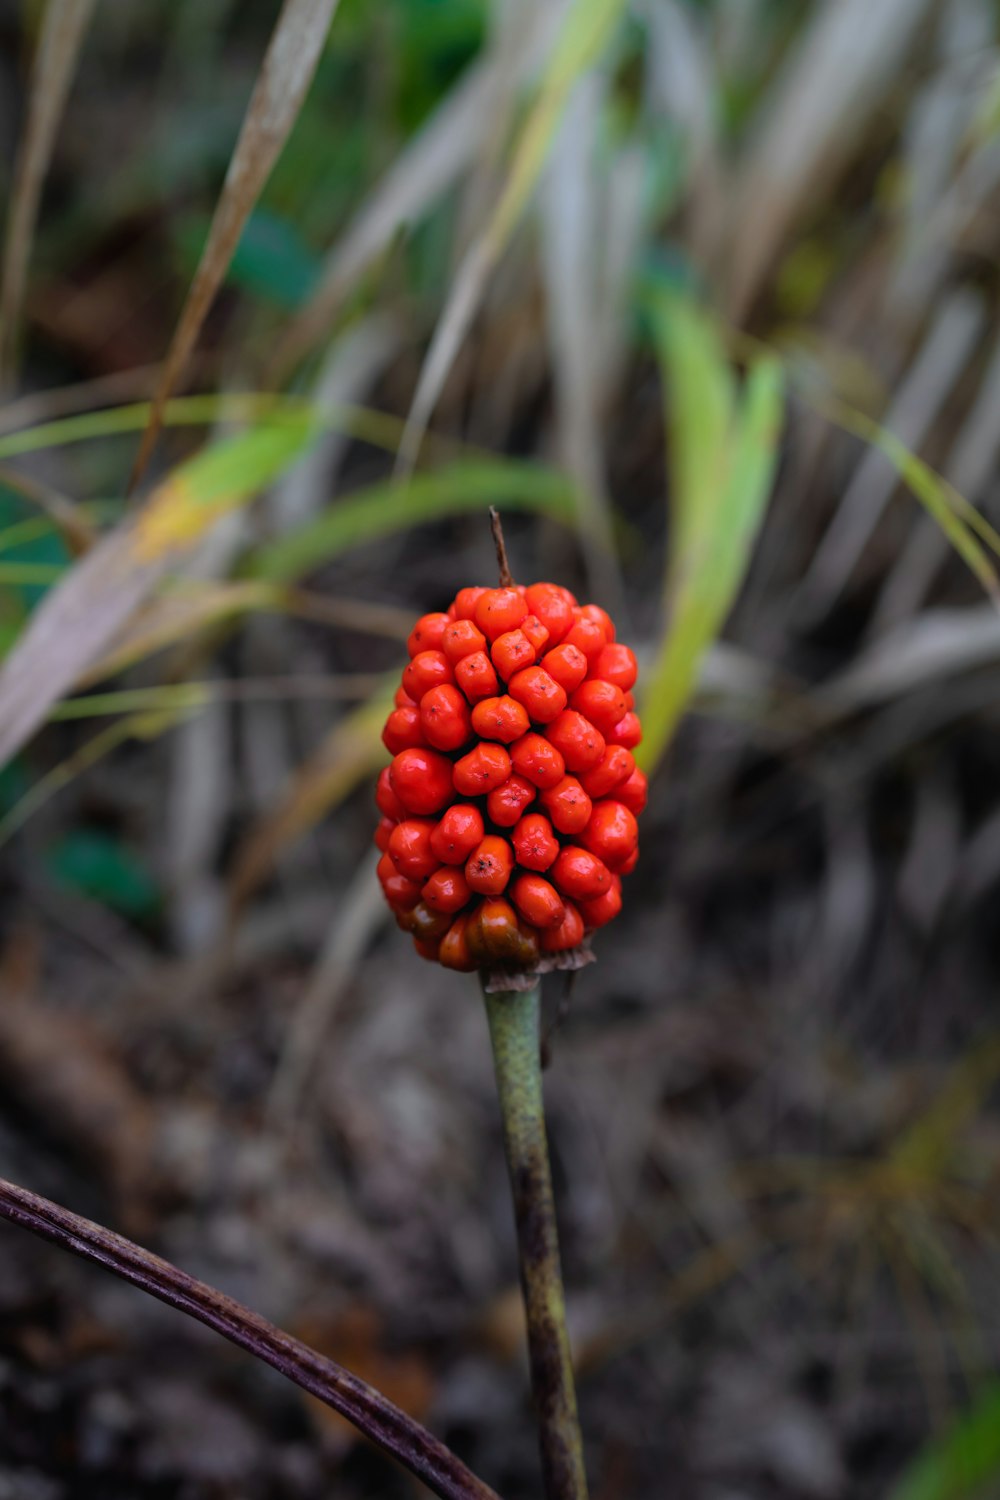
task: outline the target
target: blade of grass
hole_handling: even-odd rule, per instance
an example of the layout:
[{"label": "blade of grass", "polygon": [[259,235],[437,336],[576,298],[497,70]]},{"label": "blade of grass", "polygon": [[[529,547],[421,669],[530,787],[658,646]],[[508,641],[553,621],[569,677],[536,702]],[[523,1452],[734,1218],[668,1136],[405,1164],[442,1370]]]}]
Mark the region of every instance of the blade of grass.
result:
[{"label": "blade of grass", "polygon": [[5,382],[12,363],[32,241],[45,177],[82,42],[94,10],[95,0],[47,0],[31,79],[27,123],[16,164],[5,238],[2,280],[0,287],[0,387]]},{"label": "blade of grass", "polygon": [[132,472],[130,491],[142,476],[159,432],[163,407],[182,375],[205,318],[225,276],[249,216],[277,160],[300,111],[320,57],[338,0],[284,0],[228,169],[204,250],[166,357],[149,419]]},{"label": "blade of grass", "polygon": [[565,18],[532,105],[517,138],[508,174],[495,208],[482,234],[471,246],[457,271],[450,295],[434,333],[421,371],[400,448],[397,469],[402,475],[412,471],[431,414],[473,318],[488,279],[515,228],[540,177],[552,141],[575,83],[605,51],[624,6],[624,0],[574,0]]},{"label": "blade of grass", "polygon": [[168,568],[187,552],[220,516],[244,503],[293,463],[313,439],[312,423],[300,417],[298,421],[252,430],[209,447],[172,472],[154,492],[141,513],[122,522],[66,573],[33,613],[26,630],[0,668],[0,765],[4,764],[42,723],[55,703],[102,654]]},{"label": "blade of grass", "polygon": [[518,461],[497,459],[456,463],[441,471],[414,475],[411,480],[379,483],[347,496],[303,527],[256,551],[246,564],[252,576],[278,582],[290,582],[319,567],[350,548],[399,530],[450,516],[485,510],[492,504],[503,506],[505,510],[532,509],[571,525],[579,512],[575,486],[557,471]]},{"label": "blade of grass", "polygon": [[739,590],[766,507],[777,460],[785,386],[779,360],[766,355],[751,365],[742,398],[738,398],[719,334],[711,320],[694,305],[670,294],[657,292],[651,305],[654,334],[665,377],[670,454],[671,534],[665,593],[670,617],[651,668],[646,673],[641,711],[646,735],[636,757],[647,771],[655,768],[694,689],[703,656],[721,628]]},{"label": "blade of grass", "polygon": [[944,1434],[925,1447],[908,1466],[891,1492],[890,1500],[968,1500],[994,1493],[997,1479],[1000,1474],[1000,1381],[992,1380],[981,1391],[970,1408],[961,1415]]}]

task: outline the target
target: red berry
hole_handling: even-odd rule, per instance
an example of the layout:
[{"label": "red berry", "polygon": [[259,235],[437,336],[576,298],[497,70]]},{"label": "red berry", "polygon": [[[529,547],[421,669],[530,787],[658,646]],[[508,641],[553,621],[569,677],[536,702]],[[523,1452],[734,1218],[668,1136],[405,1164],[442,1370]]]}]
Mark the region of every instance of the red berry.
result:
[{"label": "red berry", "polygon": [[511,744],[522,737],[530,727],[528,714],[524,707],[509,695],[485,699],[475,705],[472,711],[471,722],[476,733],[486,740],[494,740],[506,744]]},{"label": "red berry", "polygon": [[478,651],[456,662],[454,669],[456,681],[470,702],[475,702],[496,694],[499,686],[499,680],[489,657],[485,651]]},{"label": "red berry", "polygon": [[584,923],[581,914],[571,902],[565,902],[565,917],[559,926],[542,932],[541,947],[545,952],[555,952],[567,950],[578,946],[584,937]]},{"label": "red berry", "polygon": [[634,685],[637,675],[637,664],[635,656],[630,648],[622,644],[609,644],[604,646],[595,659],[594,664],[594,672],[597,677],[614,684],[627,694]]},{"label": "red berry", "polygon": [[578,612],[573,624],[564,639],[566,643],[575,645],[586,657],[589,663],[594,661],[607,642],[603,629],[592,620]]},{"label": "red berry", "polygon": [[436,650],[428,650],[418,653],[403,671],[403,685],[415,702],[419,703],[425,693],[434,687],[447,683],[454,683],[454,675],[451,665],[443,652]]},{"label": "red berry", "polygon": [[396,755],[389,769],[390,785],[405,810],[415,815],[430,815],[442,808],[451,797],[453,765],[441,754],[433,750],[409,748]]},{"label": "red berry", "polygon": [[388,853],[398,872],[411,880],[423,882],[438,868],[438,861],[431,849],[430,840],[434,825],[430,819],[405,819],[397,824],[389,839]]},{"label": "red berry", "polygon": [[621,745],[631,750],[635,748],[642,740],[642,732],[640,720],[634,712],[628,711],[607,735],[608,742]]},{"label": "red berry", "polygon": [[598,803],[587,825],[580,836],[581,845],[599,857],[612,870],[617,869],[631,854],[638,845],[638,827],[634,814],[618,800],[608,799]]},{"label": "red berry", "polygon": [[440,949],[442,940],[422,938],[414,935],[413,941],[415,950],[419,956],[430,962],[440,961]]},{"label": "red berry", "polygon": [[513,869],[514,861],[510,843],[504,838],[494,835],[486,835],[469,857],[465,866],[465,877],[471,889],[483,895],[500,895],[506,887]]},{"label": "red berry", "polygon": [[596,929],[613,920],[620,912],[623,905],[620,880],[614,877],[611,886],[604,894],[592,900],[581,902],[579,908],[587,929]]},{"label": "red berry", "polygon": [[610,733],[626,712],[625,698],[621,689],[597,678],[589,678],[570,696],[571,707],[583,715],[604,735]]},{"label": "red berry", "polygon": [[586,678],[588,670],[588,659],[577,646],[565,642],[543,655],[541,665],[564,689],[567,693],[574,691]]},{"label": "red berry", "polygon": [[396,689],[394,696],[394,704],[396,707],[415,706],[413,698],[406,691],[404,687],[401,686]]},{"label": "red berry", "polygon": [[620,876],[630,875],[635,868],[639,858],[639,848],[637,846],[632,853],[621,865],[616,873]]},{"label": "red berry", "polygon": [[528,615],[521,623],[519,629],[529,642],[535,652],[536,658],[549,642],[549,632],[543,623],[534,615]]},{"label": "red berry", "polygon": [[588,900],[603,894],[611,885],[611,874],[601,859],[588,850],[572,845],[562,847],[552,867],[552,879],[561,893],[575,899]]},{"label": "red berry", "polygon": [[616,633],[614,625],[608,613],[600,606],[590,604],[580,607],[578,618],[587,619],[596,625],[601,631],[606,642],[610,643],[614,642]]},{"label": "red berry", "polygon": [[509,693],[524,706],[531,721],[539,723],[550,723],[567,707],[567,692],[541,666],[532,666],[519,671],[509,680]]},{"label": "red berry", "polygon": [[467,904],[472,892],[461,869],[451,866],[442,866],[435,871],[424,884],[421,894],[423,901],[434,910],[451,914],[458,912]]},{"label": "red berry", "polygon": [[453,788],[462,796],[485,795],[508,779],[511,769],[511,757],[501,745],[485,742],[478,745],[453,766]]},{"label": "red berry", "polygon": [[419,714],[422,729],[427,741],[435,748],[442,751],[453,751],[464,745],[470,737],[472,727],[469,708],[465,699],[459,689],[451,684],[443,684],[429,690],[421,699]]},{"label": "red berry", "polygon": [[448,622],[443,632],[440,648],[449,661],[454,665],[473,654],[485,651],[487,645],[486,638],[471,620],[461,619]]},{"label": "red berry", "polygon": [[383,743],[392,754],[398,754],[402,749],[425,746],[426,742],[421,725],[421,717],[419,708],[412,704],[396,708],[389,714],[382,732]]},{"label": "red berry", "polygon": [[554,787],[541,792],[540,800],[556,829],[563,834],[577,834],[587,827],[594,809],[591,799],[575,777],[566,776]]},{"label": "red berry", "polygon": [[551,787],[558,783],[565,773],[565,761],[559,750],[546,738],[534,732],[529,732],[511,746],[511,761],[516,772],[539,788]]},{"label": "red berry", "polygon": [[406,809],[392,788],[391,781],[391,767],[384,767],[378,775],[376,793],[376,804],[385,817],[398,821],[406,816]]},{"label": "red berry", "polygon": [[490,792],[487,798],[487,813],[492,822],[500,827],[511,827],[518,823],[525,809],[534,800],[536,793],[535,787],[525,779],[513,773],[503,784]]},{"label": "red berry", "polygon": [[630,751],[619,745],[609,745],[604,756],[596,766],[581,775],[581,783],[591,798],[603,797],[630,777],[634,769],[634,759]]},{"label": "red berry", "polygon": [[574,598],[567,589],[548,583],[539,583],[529,587],[526,592],[526,602],[529,609],[542,623],[548,631],[550,643],[554,645],[563,638],[573,623]]},{"label": "red berry", "polygon": [[453,603],[454,619],[474,619],[476,606],[479,600],[488,590],[483,586],[463,588],[459,591]]},{"label": "red berry", "polygon": [[441,650],[443,631],[450,623],[448,615],[443,613],[430,613],[421,617],[408,638],[407,647],[411,659],[424,650]]},{"label": "red berry", "polygon": [[399,874],[390,856],[386,853],[382,855],[377,867],[377,874],[386,898],[393,907],[402,910],[412,909],[419,902],[421,894],[421,884]]},{"label": "red berry", "polygon": [[541,814],[532,813],[523,816],[513,830],[512,840],[518,864],[528,870],[543,871],[550,867],[559,853],[559,844],[553,833],[552,826],[548,818]]},{"label": "red berry", "polygon": [[522,951],[522,940],[516,912],[508,899],[494,897],[484,900],[471,916],[466,929],[469,952],[478,965],[488,966],[492,964],[517,962]]},{"label": "red berry", "polygon": [[552,884],[541,875],[532,873],[524,873],[517,876],[512,883],[510,891],[511,900],[522,916],[533,926],[547,928],[559,926],[565,918],[566,910],[563,900]]},{"label": "red berry", "polygon": [[467,804],[456,803],[449,807],[436,826],[431,836],[431,848],[438,860],[447,865],[462,865],[484,836],[484,821],[481,813],[477,807]]},{"label": "red berry", "polygon": [[423,901],[419,901],[411,910],[407,928],[415,937],[423,940],[439,942],[452,924],[452,914],[432,908]]},{"label": "red berry", "polygon": [[467,928],[469,917],[467,913],[461,913],[455,920],[441,941],[438,958],[442,965],[461,972],[472,972],[477,967],[470,953],[467,938]]},{"label": "red berry", "polygon": [[523,596],[516,588],[510,587],[486,589],[476,602],[474,619],[476,623],[490,641],[495,641],[506,632],[515,630],[530,612]]},{"label": "red berry", "polygon": [[383,853],[387,852],[389,838],[396,825],[396,820],[383,816],[377,828],[374,841],[378,849]]},{"label": "red berry", "polygon": [[537,655],[536,650],[522,630],[516,629],[505,633],[494,642],[490,653],[493,664],[504,681],[509,681],[514,674],[535,662]]},{"label": "red berry", "polygon": [[574,772],[585,771],[599,763],[603,758],[606,748],[605,739],[597,728],[577,710],[568,709],[563,712],[547,727],[547,739],[562,755],[567,769]]},{"label": "red berry", "polygon": [[644,773],[636,767],[625,781],[619,784],[615,789],[615,798],[624,804],[636,816],[642,813],[646,805],[648,797],[648,782]]}]

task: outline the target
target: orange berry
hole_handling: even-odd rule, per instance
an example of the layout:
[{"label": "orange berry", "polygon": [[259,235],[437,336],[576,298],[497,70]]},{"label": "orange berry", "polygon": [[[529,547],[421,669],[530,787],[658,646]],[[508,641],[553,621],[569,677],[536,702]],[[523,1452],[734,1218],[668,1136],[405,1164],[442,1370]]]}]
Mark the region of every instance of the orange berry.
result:
[{"label": "orange berry", "polygon": [[637,663],[635,655],[629,647],[622,644],[609,644],[604,646],[595,659],[594,664],[594,673],[598,678],[613,683],[627,693],[634,686],[637,676]]},{"label": "orange berry", "polygon": [[385,817],[398,821],[405,817],[407,810],[391,787],[391,767],[384,767],[378,776],[376,790],[376,804]]},{"label": "orange berry", "polygon": [[411,909],[407,928],[416,938],[440,941],[451,925],[453,918],[453,914],[446,912],[435,910],[421,900]]},{"label": "orange berry", "polygon": [[601,631],[606,643],[614,643],[616,633],[614,624],[609,614],[602,607],[592,604],[580,607],[578,618],[584,618],[595,624]]},{"label": "orange berry", "polygon": [[603,734],[610,733],[626,712],[625,698],[621,689],[612,684],[596,678],[589,678],[573,693],[570,700],[571,706],[585,717]]},{"label": "orange berry", "polygon": [[549,642],[549,632],[545,626],[538,617],[532,614],[527,616],[521,623],[520,628],[521,633],[528,639],[537,656]]},{"label": "orange berry", "polygon": [[630,752],[620,745],[609,745],[602,760],[590,770],[582,774],[580,780],[585,790],[591,798],[603,797],[616,788],[631,775],[634,769],[634,758]]},{"label": "orange berry", "polygon": [[413,697],[401,686],[396,689],[394,696],[394,704],[396,707],[415,706]]},{"label": "orange berry", "polygon": [[456,918],[441,942],[438,957],[442,965],[460,972],[471,972],[477,967],[470,954],[467,937],[468,914],[462,913]]},{"label": "orange berry", "polygon": [[393,830],[397,825],[397,820],[383,816],[377,828],[374,840],[377,848],[383,853],[387,852],[389,839]]},{"label": "orange berry", "polygon": [[577,646],[587,658],[589,662],[594,661],[607,642],[603,629],[593,621],[578,611],[572,627],[565,637],[564,642]]},{"label": "orange berry", "polygon": [[579,648],[571,643],[564,642],[543,656],[541,665],[569,694],[586,679],[588,669],[588,659]]},{"label": "orange berry", "polygon": [[454,914],[466,905],[471,895],[471,891],[462,871],[454,866],[443,866],[435,870],[423,886],[421,894],[423,902],[434,910],[450,914]]},{"label": "orange berry", "polygon": [[442,751],[453,751],[463,746],[470,737],[472,728],[469,708],[465,699],[457,687],[451,684],[443,684],[429,690],[421,699],[419,714],[422,729],[427,741],[435,748]]},{"label": "orange berry", "polygon": [[452,606],[455,619],[474,619],[475,611],[478,601],[487,591],[486,586],[474,586],[461,589],[456,596]]},{"label": "orange berry", "polygon": [[551,644],[555,645],[564,637],[573,623],[574,600],[572,594],[563,587],[549,583],[538,583],[527,588],[525,599],[528,607],[547,629]]},{"label": "orange berry", "polygon": [[490,792],[487,798],[487,813],[492,822],[500,827],[511,827],[517,823],[525,809],[534,800],[536,793],[535,787],[523,777],[513,774],[503,784]]},{"label": "orange berry", "polygon": [[485,651],[478,651],[456,662],[454,669],[456,681],[470,702],[475,702],[496,694],[499,686],[499,680],[489,657]]},{"label": "orange berry", "polygon": [[490,641],[495,641],[506,632],[515,630],[530,612],[522,594],[514,586],[486,589],[476,602],[474,618],[476,623]]},{"label": "orange berry", "polygon": [[534,663],[537,655],[536,650],[522,630],[516,628],[501,635],[493,644],[491,651],[491,659],[502,679],[507,682],[516,672]]},{"label": "orange berry", "polygon": [[430,749],[409,748],[395,756],[389,769],[390,785],[406,812],[418,815],[430,815],[442,808],[451,797],[453,764],[438,752]]},{"label": "orange berry", "polygon": [[443,632],[450,623],[449,616],[443,613],[430,613],[422,616],[417,622],[407,641],[407,648],[411,659],[424,650],[441,650]]},{"label": "orange berry", "polygon": [[642,741],[642,730],[640,720],[634,712],[628,711],[607,735],[608,742],[621,745],[630,750],[635,748]]},{"label": "orange berry", "polygon": [[540,734],[529,732],[511,746],[511,760],[515,771],[539,788],[551,787],[560,781],[565,773],[565,761],[559,750]]},{"label": "orange berry", "polygon": [[525,708],[512,697],[506,695],[485,699],[477,703],[472,711],[471,720],[475,732],[486,740],[500,741],[505,744],[511,744],[525,734],[530,727],[528,714]]},{"label": "orange berry", "polygon": [[563,834],[576,834],[586,828],[592,817],[593,807],[591,799],[584,790],[579,780],[571,776],[565,776],[556,786],[541,792],[540,800],[556,829]]},{"label": "orange berry", "polygon": [[512,840],[518,864],[526,869],[538,872],[548,870],[558,855],[560,846],[554,835],[549,819],[541,814],[533,813],[523,816],[513,830]]},{"label": "orange berry", "polygon": [[613,882],[607,891],[593,900],[580,902],[580,912],[588,929],[596,929],[613,920],[620,912],[623,904],[620,880],[614,877]]},{"label": "orange berry", "polygon": [[573,904],[566,902],[564,919],[559,926],[544,931],[541,936],[541,948],[547,952],[555,952],[567,950],[578,946],[584,937],[584,923],[581,914]]},{"label": "orange berry", "polygon": [[446,657],[453,665],[475,653],[485,651],[487,643],[485,637],[472,621],[467,618],[448,622],[442,636],[440,647]]},{"label": "orange berry", "polygon": [[532,722],[549,723],[565,709],[567,704],[566,690],[541,666],[530,666],[516,673],[509,681],[509,694],[524,706]]},{"label": "orange berry", "polygon": [[411,880],[423,882],[438,868],[438,861],[431,849],[430,840],[434,825],[431,820],[411,818],[398,823],[389,838],[388,853],[397,871]]},{"label": "orange berry", "polygon": [[511,886],[510,896],[516,908],[527,921],[536,927],[547,928],[559,926],[565,918],[566,908],[563,900],[552,884],[540,874],[522,873],[516,877]]},{"label": "orange berry", "polygon": [[642,813],[647,803],[648,797],[648,781],[644,773],[636,767],[626,780],[619,784],[615,789],[615,799],[621,802],[636,816]]},{"label": "orange berry", "polygon": [[466,929],[467,942],[471,957],[480,965],[518,961],[522,951],[522,939],[515,910],[509,901],[501,897],[485,899],[469,918]]},{"label": "orange berry", "polygon": [[433,830],[430,842],[432,851],[442,863],[453,866],[463,864],[484,835],[484,819],[477,807],[467,804],[456,803],[449,807]]},{"label": "orange berry", "polygon": [[399,874],[389,854],[384,853],[377,864],[377,874],[386,898],[393,907],[400,910],[410,910],[419,902],[421,895],[421,884]]},{"label": "orange berry", "polygon": [[427,743],[422,729],[420,708],[413,704],[395,708],[389,715],[382,731],[382,741],[391,754],[396,754],[405,748],[422,747]]},{"label": "orange berry", "polygon": [[444,653],[438,650],[427,650],[417,654],[405,668],[403,674],[403,685],[414,700],[418,704],[425,693],[434,687],[447,683],[454,683],[454,676],[452,667]]},{"label": "orange berry", "polygon": [[597,804],[589,821],[580,837],[581,844],[599,857],[612,870],[618,868],[631,854],[638,845],[638,827],[635,816],[624,804],[616,800],[608,799]]},{"label": "orange berry", "polygon": [[605,739],[597,728],[577,710],[566,709],[547,727],[547,739],[561,754],[568,770],[575,772],[588,770],[603,760],[606,748]]},{"label": "orange berry", "polygon": [[500,744],[485,742],[478,745],[453,766],[453,788],[462,796],[485,795],[508,779],[511,769],[511,757]]},{"label": "orange berry", "polygon": [[415,950],[419,956],[430,962],[439,961],[441,941],[434,939],[425,939],[414,935],[413,941]]},{"label": "orange berry", "polygon": [[511,846],[507,840],[495,835],[486,835],[467,860],[465,867],[465,877],[471,890],[484,895],[500,895],[506,887],[513,869],[514,861]]},{"label": "orange berry", "polygon": [[552,879],[561,893],[576,899],[586,900],[593,899],[605,892],[611,884],[611,874],[601,859],[589,851],[577,846],[569,845],[562,848],[552,867]]}]

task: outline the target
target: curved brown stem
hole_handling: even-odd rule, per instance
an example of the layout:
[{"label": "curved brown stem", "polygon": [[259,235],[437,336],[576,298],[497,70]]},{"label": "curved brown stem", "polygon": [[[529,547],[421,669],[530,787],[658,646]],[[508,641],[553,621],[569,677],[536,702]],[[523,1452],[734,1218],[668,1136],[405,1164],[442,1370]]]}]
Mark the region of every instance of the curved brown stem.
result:
[{"label": "curved brown stem", "polygon": [[119,1235],[21,1187],[0,1179],[0,1216],[103,1268],[209,1327],[270,1366],[341,1414],[369,1439],[424,1482],[441,1500],[500,1500],[494,1491],[476,1476],[441,1442],[368,1384],[239,1303]]},{"label": "curved brown stem", "polygon": [[489,506],[489,513],[492,533],[496,551],[499,581],[501,587],[511,587],[513,583],[513,577],[508,560],[500,515],[495,506]]}]

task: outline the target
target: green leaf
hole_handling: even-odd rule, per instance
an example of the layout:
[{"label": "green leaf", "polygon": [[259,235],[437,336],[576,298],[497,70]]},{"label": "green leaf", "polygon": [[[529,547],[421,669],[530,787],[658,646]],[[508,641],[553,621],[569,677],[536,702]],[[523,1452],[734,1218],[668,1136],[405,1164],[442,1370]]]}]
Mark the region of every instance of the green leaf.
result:
[{"label": "green leaf", "polygon": [[985,1387],[969,1410],[962,1414],[956,1423],[939,1438],[931,1442],[910,1465],[891,1493],[890,1500],[973,1500],[973,1496],[985,1500],[996,1494],[1000,1472],[1000,1381],[992,1381]]},{"label": "green leaf", "polygon": [[140,859],[119,840],[99,829],[78,829],[68,833],[47,852],[46,863],[52,876],[60,885],[101,903],[128,917],[139,918],[152,915],[160,904],[161,896],[158,886]]},{"label": "green leaf", "polygon": [[721,629],[742,584],[769,495],[777,457],[784,401],[784,385],[780,361],[768,355],[758,359],[750,368],[743,392],[739,394],[714,322],[691,301],[660,289],[650,294],[652,328],[665,379],[670,461],[671,538],[665,592],[669,621],[644,684],[641,708],[646,736],[636,758],[648,772],[658,763],[694,690],[703,655]]},{"label": "green leaf", "polygon": [[325,564],[348,549],[396,531],[454,515],[485,510],[492,503],[509,510],[535,510],[572,525],[577,513],[576,490],[564,475],[538,465],[504,460],[459,462],[435,473],[421,473],[407,480],[380,483],[354,493],[323,512],[315,520],[256,552],[247,563],[251,576],[287,583]]}]

